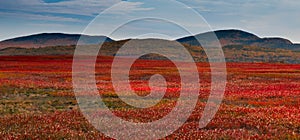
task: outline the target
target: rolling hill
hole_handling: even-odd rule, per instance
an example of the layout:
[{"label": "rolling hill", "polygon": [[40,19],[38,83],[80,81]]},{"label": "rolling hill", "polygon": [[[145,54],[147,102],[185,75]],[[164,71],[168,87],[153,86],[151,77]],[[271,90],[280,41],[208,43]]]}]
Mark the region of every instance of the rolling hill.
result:
[{"label": "rolling hill", "polygon": [[[5,40],[0,42],[0,49],[9,48],[9,47],[28,48],[36,48],[54,46],[68,46],[77,44],[84,45],[98,44],[105,41],[111,42],[113,40],[107,37],[103,36],[92,36],[76,34],[72,34],[54,33],[41,33],[43,34],[38,34],[27,36],[21,37]],[[78,41],[81,36],[80,42],[78,42]]]},{"label": "rolling hill", "polygon": [[[281,38],[261,38],[251,33],[238,30],[220,30],[214,32],[222,44],[227,63],[228,62],[265,62],[278,63],[276,62],[285,63],[300,63],[300,44],[294,44],[289,40]],[[77,43],[80,35],[75,35],[55,33],[46,34],[39,34],[7,40],[0,42],[0,56],[15,55],[73,55]],[[99,53],[101,55],[110,56],[114,56],[122,46],[129,41],[148,42],[149,39],[140,40],[132,39],[116,41],[104,36],[93,36],[83,35],[81,40],[78,44],[82,47],[100,47],[96,44],[104,43]],[[204,33],[193,36],[181,38],[173,41],[180,42],[190,53],[196,61],[207,61],[207,57],[204,50],[196,40],[197,38],[206,40],[210,33]],[[160,57],[152,53],[151,55],[143,56],[142,59],[161,59]],[[144,48],[152,45],[140,43]],[[158,40],[158,42],[166,42],[163,40]]]},{"label": "rolling hill", "polygon": [[[253,46],[257,46],[267,48],[272,48],[276,49],[278,48],[292,50],[300,50],[300,49],[299,45],[295,44],[288,40],[283,38],[261,38],[255,35],[254,34],[239,30],[217,30],[219,31],[215,31],[215,33],[220,42],[222,46],[234,45]],[[206,33],[204,33],[193,36],[186,37],[178,39],[176,40],[179,42],[197,46],[201,45],[197,42],[196,38],[201,39],[209,36],[210,31]]]}]

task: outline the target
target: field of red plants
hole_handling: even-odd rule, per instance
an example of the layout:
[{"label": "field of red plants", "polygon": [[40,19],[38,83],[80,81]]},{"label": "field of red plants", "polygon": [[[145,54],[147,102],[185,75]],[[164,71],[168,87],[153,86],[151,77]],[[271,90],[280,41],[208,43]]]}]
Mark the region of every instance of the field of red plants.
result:
[{"label": "field of red plants", "polygon": [[[163,139],[273,139],[300,139],[300,65],[290,64],[252,63],[227,63],[227,84],[224,99],[216,115],[210,123],[204,128],[199,129],[199,120],[202,114],[210,89],[210,68],[208,63],[197,63],[199,74],[201,87],[197,104],[194,110],[186,122],[177,130],[172,134]],[[79,109],[73,93],[72,84],[72,56],[0,56],[0,139],[110,139],[92,126],[83,116]],[[172,62],[165,60],[138,60],[132,66],[130,73],[131,87],[138,95],[143,96],[149,94],[150,90],[148,83],[150,76],[158,73],[164,76],[167,82],[167,89],[164,98],[156,105],[152,107],[144,109],[140,109],[132,107],[122,102],[114,92],[111,82],[110,71],[112,61],[112,57],[102,57],[98,59],[96,66],[96,81],[108,81],[106,82],[97,82],[99,93],[105,103],[115,115],[125,120],[135,122],[150,122],[161,118],[169,113],[176,104],[180,88],[180,77],[175,66]]]}]

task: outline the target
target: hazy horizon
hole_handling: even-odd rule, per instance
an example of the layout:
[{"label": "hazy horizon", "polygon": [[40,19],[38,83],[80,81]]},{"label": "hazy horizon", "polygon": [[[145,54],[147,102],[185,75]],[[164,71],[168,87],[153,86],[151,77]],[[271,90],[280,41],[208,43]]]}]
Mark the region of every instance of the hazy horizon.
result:
[{"label": "hazy horizon", "polygon": [[[109,36],[98,34],[99,35],[93,34],[87,34],[77,33],[61,32],[36,32],[38,33],[27,34],[14,37],[1,40],[0,41],[0,42],[12,39],[23,37],[34,35],[42,34],[47,33],[45,34],[50,33],[48,34],[57,33],[73,35],[79,34],[80,35],[97,36],[104,36],[114,40],[115,41],[119,41],[129,39],[153,39],[151,38],[156,39],[161,39],[163,38],[155,37],[151,37],[137,38],[133,38],[127,37],[129,38],[123,37],[125,38],[119,38],[117,39]],[[279,36],[260,36],[255,33],[254,33],[250,31],[246,31],[242,29],[239,29],[230,28],[226,29],[218,29],[213,31],[230,30],[238,30],[247,32],[255,35],[261,38],[281,38],[289,40],[293,43],[296,44],[300,43],[300,42],[294,42],[288,38]],[[189,35],[184,36],[177,37],[170,39],[165,39],[168,40],[175,40],[186,37],[189,37]],[[194,34],[195,35],[201,34],[206,32],[200,32],[202,33]]]}]

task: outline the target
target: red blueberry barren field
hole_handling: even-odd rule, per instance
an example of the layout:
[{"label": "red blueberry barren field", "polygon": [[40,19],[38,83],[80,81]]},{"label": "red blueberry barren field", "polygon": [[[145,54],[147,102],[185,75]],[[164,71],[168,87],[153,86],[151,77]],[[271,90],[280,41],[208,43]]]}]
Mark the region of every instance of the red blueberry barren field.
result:
[{"label": "red blueberry barren field", "polygon": [[[208,63],[197,63],[199,74],[201,88],[197,105],[193,112],[183,126],[164,139],[253,139],[270,139],[274,138],[285,139],[296,139],[300,138],[300,82],[300,65],[296,64],[262,63],[235,63],[229,62],[227,65],[228,78],[224,99],[216,115],[205,128],[199,129],[199,120],[202,114],[210,89],[210,68]],[[0,106],[0,138],[5,139],[110,139],[96,129],[84,118],[79,109],[72,88],[72,56],[0,56],[0,89],[1,93]],[[156,105],[150,108],[140,109],[129,106],[120,100],[113,90],[110,80],[110,70],[113,57],[99,57],[96,66],[96,81],[99,80],[107,81],[106,84],[98,84],[99,94],[103,99],[105,103],[115,115],[128,121],[137,122],[150,122],[161,118],[170,112],[176,103],[180,87],[178,87],[178,74],[172,62],[165,60],[137,60],[132,66],[130,74],[131,86],[136,93],[141,96],[149,94],[148,77],[154,73],[158,73],[164,76],[167,82],[167,89],[164,98]],[[100,114],[105,112],[100,110]]]},{"label": "red blueberry barren field", "polygon": [[8,0],[1,0],[0,6],[0,140],[89,139],[128,139],[132,140],[149,139],[177,140],[212,139],[300,139],[300,30],[299,26],[300,2],[295,0],[276,0],[272,1],[260,0],[217,0],[211,1],[203,0]]}]

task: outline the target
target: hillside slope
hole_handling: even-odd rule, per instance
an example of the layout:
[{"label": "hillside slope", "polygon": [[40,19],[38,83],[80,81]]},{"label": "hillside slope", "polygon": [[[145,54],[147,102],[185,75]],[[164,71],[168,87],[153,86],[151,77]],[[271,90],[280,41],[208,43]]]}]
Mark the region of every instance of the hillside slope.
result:
[{"label": "hillside slope", "polygon": [[[63,46],[76,45],[77,43],[81,45],[85,45],[98,44],[105,41],[111,42],[113,40],[107,37],[103,36],[92,36],[76,34],[72,34],[52,33],[41,33],[43,34],[38,34],[27,36],[21,37],[5,40],[0,42],[0,49],[2,49],[10,47],[29,48],[35,48],[53,46]],[[81,36],[80,42],[78,42],[78,41]]]}]

